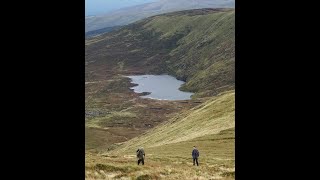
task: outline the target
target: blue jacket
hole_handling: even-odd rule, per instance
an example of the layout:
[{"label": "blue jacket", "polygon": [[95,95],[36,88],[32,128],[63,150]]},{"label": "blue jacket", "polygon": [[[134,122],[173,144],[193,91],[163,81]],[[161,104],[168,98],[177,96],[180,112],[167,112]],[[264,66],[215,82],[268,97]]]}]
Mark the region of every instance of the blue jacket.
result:
[{"label": "blue jacket", "polygon": [[197,149],[193,149],[192,154],[193,159],[194,158],[198,158],[199,156],[199,151]]}]

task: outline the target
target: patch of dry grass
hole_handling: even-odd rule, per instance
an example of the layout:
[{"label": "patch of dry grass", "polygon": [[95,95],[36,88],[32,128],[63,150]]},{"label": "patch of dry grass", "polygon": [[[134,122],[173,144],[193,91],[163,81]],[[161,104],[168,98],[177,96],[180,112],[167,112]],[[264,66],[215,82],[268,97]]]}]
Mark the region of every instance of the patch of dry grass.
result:
[{"label": "patch of dry grass", "polygon": [[[165,161],[159,161],[155,158],[151,157],[147,157],[145,161],[145,165],[143,167],[142,165],[138,166],[135,158],[126,158],[121,156],[115,157],[107,157],[100,155],[94,155],[94,157],[87,158],[86,169],[86,179],[167,179],[171,180],[176,179],[234,179],[234,168],[226,168],[226,166],[222,164],[208,164],[200,163],[200,166],[193,166],[191,161],[187,162],[172,161],[170,158]],[[88,162],[90,158],[91,162]]]}]

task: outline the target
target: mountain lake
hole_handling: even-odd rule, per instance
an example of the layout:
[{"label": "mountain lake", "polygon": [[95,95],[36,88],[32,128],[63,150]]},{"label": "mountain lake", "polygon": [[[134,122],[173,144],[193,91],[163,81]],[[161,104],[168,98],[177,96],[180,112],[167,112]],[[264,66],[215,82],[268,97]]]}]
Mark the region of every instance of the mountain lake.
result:
[{"label": "mountain lake", "polygon": [[160,100],[186,100],[191,99],[191,95],[195,94],[194,93],[181,91],[179,89],[185,82],[178,80],[174,77],[169,75],[136,75],[132,76],[125,76],[130,78],[131,79],[131,83],[138,84],[135,86],[129,89],[133,89],[135,93],[144,93],[148,95],[144,95],[140,97],[144,98],[148,98]]}]

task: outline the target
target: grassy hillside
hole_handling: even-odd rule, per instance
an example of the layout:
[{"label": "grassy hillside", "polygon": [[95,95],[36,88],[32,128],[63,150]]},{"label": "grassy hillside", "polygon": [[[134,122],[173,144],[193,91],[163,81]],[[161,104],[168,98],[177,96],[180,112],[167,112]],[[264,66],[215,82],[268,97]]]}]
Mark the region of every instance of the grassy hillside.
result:
[{"label": "grassy hillside", "polygon": [[123,74],[135,74],[148,73],[159,74],[166,73],[171,74],[187,82],[181,89],[196,92],[196,97],[212,96],[224,91],[229,90],[234,88],[234,43],[234,10],[230,9],[202,9],[200,10],[195,10],[176,12],[152,17],[145,19],[124,27],[117,31],[99,36],[90,40],[86,41],[86,61],[91,64],[86,67],[89,71],[98,67],[106,66],[111,71]]},{"label": "grassy hillside", "polygon": [[[150,179],[234,179],[234,97],[234,91],[229,91],[219,95],[192,109],[171,119],[167,122],[162,124],[142,135],[126,142],[112,150],[99,155],[87,154],[87,158],[92,161],[86,161],[87,178],[104,178],[108,176],[127,177],[134,179],[141,176],[150,177]],[[145,148],[146,156],[146,165],[143,167],[135,165],[135,150],[142,145]],[[191,151],[195,144],[200,152],[199,167],[192,167]],[[97,166],[104,167],[103,172],[98,171],[99,173],[94,174],[97,170]]]},{"label": "grassy hillside", "polygon": [[[214,97],[208,101],[194,108],[187,112],[180,114],[161,125],[159,125],[151,130],[146,134],[142,136],[132,139],[125,143],[118,151],[125,151],[134,152],[134,148],[135,149],[140,146],[143,146],[147,148],[161,148],[161,146],[173,144],[190,140],[196,138],[206,136],[206,135],[217,134],[223,130],[229,129],[234,127],[235,104],[234,91],[230,92],[226,92],[221,95]],[[164,153],[162,151],[158,153]]]}]

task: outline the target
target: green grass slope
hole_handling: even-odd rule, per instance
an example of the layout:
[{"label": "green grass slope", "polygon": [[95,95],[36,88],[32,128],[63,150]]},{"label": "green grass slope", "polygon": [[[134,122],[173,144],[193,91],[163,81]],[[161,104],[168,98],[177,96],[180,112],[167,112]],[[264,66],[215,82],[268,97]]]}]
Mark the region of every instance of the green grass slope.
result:
[{"label": "green grass slope", "polygon": [[[168,73],[187,82],[182,88],[182,90],[197,92],[196,96],[211,96],[234,88],[234,76],[235,32],[234,23],[235,13],[233,9],[200,9],[177,12],[155,16],[142,20],[124,27],[117,31],[99,36],[86,41],[86,50],[87,72],[95,68],[105,66],[110,71],[125,74],[149,73],[154,74]],[[86,77],[90,78],[88,73]]]},{"label": "green grass slope", "polygon": [[[217,96],[212,98],[206,102],[184,113],[180,114],[166,122],[152,129],[145,134],[141,136],[132,139],[128,141],[114,151],[112,153],[130,152],[132,153],[138,147],[142,146],[146,148],[154,148],[159,154],[166,153],[165,150],[159,151],[159,148],[164,147],[169,147],[174,144],[178,147],[185,147],[180,145],[186,142],[193,142],[194,139],[204,137],[210,137],[210,135],[219,134],[221,131],[234,128],[235,124],[235,104],[234,91],[229,91],[222,93]],[[193,147],[191,145],[187,147],[189,149]]]}]

